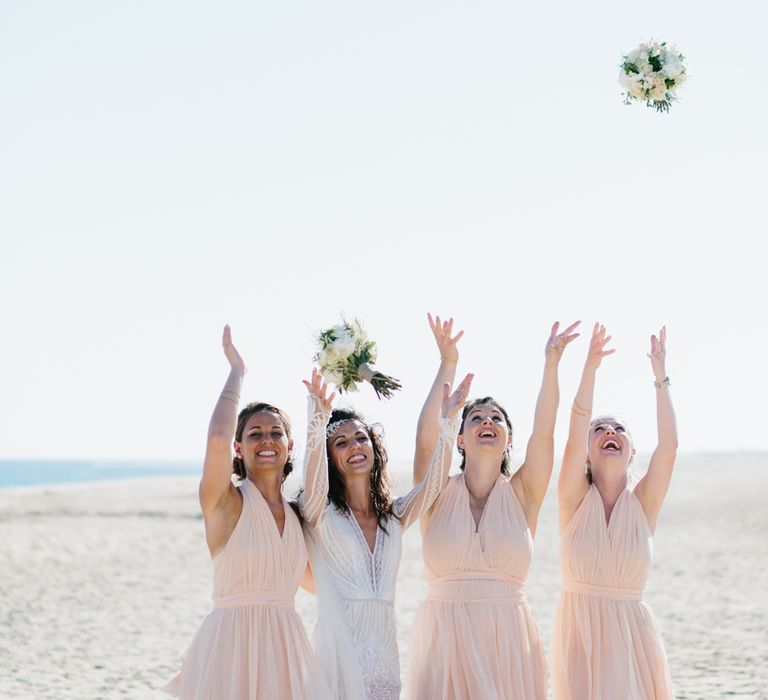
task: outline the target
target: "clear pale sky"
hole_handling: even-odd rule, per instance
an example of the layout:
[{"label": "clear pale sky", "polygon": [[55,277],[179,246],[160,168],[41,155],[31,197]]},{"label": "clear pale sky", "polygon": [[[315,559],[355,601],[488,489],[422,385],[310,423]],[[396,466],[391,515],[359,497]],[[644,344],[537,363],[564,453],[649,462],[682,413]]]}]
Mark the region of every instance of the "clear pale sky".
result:
[{"label": "clear pale sky", "polygon": [[[243,398],[270,400],[290,411],[301,443],[306,411],[302,378],[310,371],[313,332],[345,315],[360,317],[380,346],[380,368],[401,378],[406,388],[390,402],[377,402],[370,389],[351,398],[371,419],[383,421],[394,457],[409,457],[419,409],[438,363],[425,312],[453,315],[464,330],[460,371],[477,373],[473,394],[494,394],[511,411],[521,452],[529,431],[551,321],[605,322],[618,349],[599,372],[596,410],[617,412],[629,422],[641,452],[653,449],[656,427],[647,337],[665,322],[669,328],[668,363],[684,451],[768,449],[765,306],[767,97],[761,81],[768,12],[762,2],[531,3],[485,2],[110,2],[15,2],[0,5],[0,309],[0,457],[200,460],[209,413],[228,371],[219,338],[227,321],[249,366]],[[622,103],[617,77],[620,55],[652,36],[675,43],[687,57],[690,79],[669,116]],[[562,365],[558,453],[587,344],[584,336],[568,349]]]}]

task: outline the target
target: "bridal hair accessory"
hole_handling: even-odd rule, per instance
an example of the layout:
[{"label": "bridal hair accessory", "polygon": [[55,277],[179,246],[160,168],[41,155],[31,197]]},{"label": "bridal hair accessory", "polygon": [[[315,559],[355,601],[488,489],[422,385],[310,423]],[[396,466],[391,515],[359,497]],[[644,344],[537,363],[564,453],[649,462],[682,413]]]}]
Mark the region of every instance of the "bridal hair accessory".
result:
[{"label": "bridal hair accessory", "polygon": [[371,365],[375,363],[377,355],[376,343],[368,337],[358,320],[348,321],[342,318],[342,323],[322,331],[317,336],[318,351],[314,357],[326,382],[335,384],[340,393],[356,391],[360,381],[366,381],[371,384],[378,398],[391,398],[393,392],[401,388],[400,381],[373,369]]},{"label": "bridal hair accessory", "polygon": [[331,423],[327,426],[326,431],[326,439],[330,438],[342,425],[353,420],[349,418],[345,418]]},{"label": "bridal hair accessory", "polygon": [[624,103],[628,105],[635,101],[645,100],[647,106],[655,108],[657,112],[668,112],[672,102],[677,100],[676,90],[687,78],[687,71],[684,61],[684,57],[675,47],[663,42],[650,42],[641,44],[634,50],[623,56],[619,77],[619,81],[626,91]]}]

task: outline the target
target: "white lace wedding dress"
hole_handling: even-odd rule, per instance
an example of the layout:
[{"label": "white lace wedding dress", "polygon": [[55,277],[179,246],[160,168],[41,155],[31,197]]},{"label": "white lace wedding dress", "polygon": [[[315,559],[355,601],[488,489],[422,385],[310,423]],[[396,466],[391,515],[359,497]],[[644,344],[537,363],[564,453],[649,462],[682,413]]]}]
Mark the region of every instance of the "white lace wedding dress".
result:
[{"label": "white lace wedding dress", "polygon": [[330,414],[323,412],[317,401],[310,397],[310,415],[304,475],[305,488],[299,499],[318,596],[318,621],[315,633],[316,652],[335,698],[342,700],[394,700],[400,697],[400,675],[395,612],[394,607],[396,582],[401,556],[403,531],[432,506],[447,478],[458,423],[452,424],[441,417],[438,441],[426,478],[405,496],[396,499],[392,507],[398,518],[390,518],[384,531],[378,527],[373,552],[369,547],[354,515],[340,513],[328,499],[328,472],[326,446],[326,428]]}]

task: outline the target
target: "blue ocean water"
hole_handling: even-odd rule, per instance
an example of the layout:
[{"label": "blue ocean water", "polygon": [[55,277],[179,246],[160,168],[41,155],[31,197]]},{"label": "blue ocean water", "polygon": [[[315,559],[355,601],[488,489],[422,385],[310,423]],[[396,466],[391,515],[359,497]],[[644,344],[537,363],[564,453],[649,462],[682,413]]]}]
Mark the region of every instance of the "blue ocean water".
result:
[{"label": "blue ocean water", "polygon": [[166,476],[184,476],[200,474],[202,469],[199,464],[187,463],[108,462],[92,461],[0,460],[0,489],[14,487],[139,478],[148,478]]}]

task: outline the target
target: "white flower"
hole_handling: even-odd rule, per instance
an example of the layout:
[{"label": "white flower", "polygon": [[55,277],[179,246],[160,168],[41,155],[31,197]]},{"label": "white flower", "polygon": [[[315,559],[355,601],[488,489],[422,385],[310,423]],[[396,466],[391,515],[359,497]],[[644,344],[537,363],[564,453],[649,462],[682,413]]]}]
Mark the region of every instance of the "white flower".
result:
[{"label": "white flower", "polygon": [[[654,41],[641,44],[624,56],[619,82],[626,91],[625,101],[629,103],[633,99],[652,102],[668,101],[676,99],[675,91],[687,78],[684,56],[678,50],[674,45]],[[638,73],[627,73],[625,69],[628,63],[637,68]],[[660,66],[657,71],[653,65]]]},{"label": "white flower", "polygon": [[324,380],[328,383],[332,383],[338,386],[342,383],[344,379],[343,375],[337,372],[330,370],[326,370],[322,372]]},{"label": "white flower", "polygon": [[649,97],[651,99],[658,100],[660,101],[666,99],[666,88],[663,82],[662,83],[656,84],[650,92]]},{"label": "white flower", "polygon": [[618,79],[620,83],[624,88],[628,88],[632,81],[630,77],[622,67],[619,74]]},{"label": "white flower", "polygon": [[321,368],[322,369],[331,368],[343,364],[346,358],[346,357],[339,353],[333,346],[331,346],[321,351],[318,355],[317,360]]},{"label": "white flower", "polygon": [[342,325],[334,327],[334,339],[329,347],[333,349],[334,353],[342,357],[347,357],[353,353],[355,349],[355,338],[351,332],[345,326]]},{"label": "white flower", "polygon": [[638,99],[644,99],[645,97],[644,88],[640,82],[633,82],[628,88],[630,95]]},{"label": "white flower", "polygon": [[678,56],[668,56],[664,63],[664,72],[673,80],[685,70],[683,63]]},{"label": "white flower", "polygon": [[342,358],[342,357],[337,348],[332,344],[321,350],[318,356],[318,361],[321,367],[329,367],[338,363]]}]

